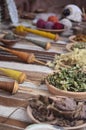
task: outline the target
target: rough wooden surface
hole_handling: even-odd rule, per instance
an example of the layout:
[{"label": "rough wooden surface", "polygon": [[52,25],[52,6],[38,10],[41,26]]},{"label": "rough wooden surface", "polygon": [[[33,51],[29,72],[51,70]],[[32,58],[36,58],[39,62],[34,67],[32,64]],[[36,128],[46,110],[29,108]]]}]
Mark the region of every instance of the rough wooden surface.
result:
[{"label": "rough wooden surface", "polygon": [[[27,64],[23,62],[15,56],[5,51],[0,50],[0,67],[3,67],[18,70],[25,72],[27,75],[27,79],[31,81],[26,81],[22,84],[19,84],[20,87],[28,88],[28,91],[21,91],[19,90],[15,95],[11,95],[10,93],[0,90],[0,130],[22,130],[26,127],[31,124],[31,120],[29,118],[27,114],[27,110],[26,109],[28,104],[28,100],[31,98],[40,94],[45,95],[51,95],[48,91],[46,85],[39,85],[41,80],[54,70],[46,66],[35,64]],[[34,53],[37,59],[45,62],[53,60],[54,56],[63,52],[63,53],[66,52],[65,45],[56,44],[52,44],[52,45],[51,49],[46,51],[46,50],[31,43],[25,41],[21,41],[21,42],[15,44],[14,46],[10,47],[11,48],[17,50]],[[0,72],[0,80],[10,81],[14,79],[12,79],[6,76]],[[0,44],[3,45],[1,42]],[[85,130],[84,128],[83,130]]]}]

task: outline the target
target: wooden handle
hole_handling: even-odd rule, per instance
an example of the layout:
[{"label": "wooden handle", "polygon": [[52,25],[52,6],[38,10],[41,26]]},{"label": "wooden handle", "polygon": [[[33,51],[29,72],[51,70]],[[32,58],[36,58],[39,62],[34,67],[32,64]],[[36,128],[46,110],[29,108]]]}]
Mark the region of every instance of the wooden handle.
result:
[{"label": "wooden handle", "polygon": [[15,94],[18,90],[19,86],[17,82],[16,81],[8,82],[4,81],[0,81],[0,89],[7,91],[13,94]]},{"label": "wooden handle", "polygon": [[39,64],[47,66],[46,63],[43,62],[36,59],[34,59],[34,62]]}]

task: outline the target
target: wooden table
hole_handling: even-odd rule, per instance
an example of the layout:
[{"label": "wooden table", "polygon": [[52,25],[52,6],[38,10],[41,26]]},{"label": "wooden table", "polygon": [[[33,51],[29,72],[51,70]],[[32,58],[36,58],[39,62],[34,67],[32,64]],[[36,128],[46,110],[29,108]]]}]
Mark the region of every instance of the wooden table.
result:
[{"label": "wooden table", "polygon": [[[32,82],[24,82],[23,84],[19,84],[20,87],[23,87],[28,88],[28,91],[18,91],[15,95],[11,95],[10,93],[0,90],[0,130],[22,130],[26,127],[31,124],[31,122],[27,114],[27,113],[26,109],[28,104],[28,100],[30,97],[34,97],[36,95],[40,94],[47,95],[45,94],[50,95],[47,89],[46,85],[42,85],[38,86],[38,85],[43,78],[48,74],[52,72],[52,69],[46,66],[39,65],[35,64],[28,64],[24,63],[15,56],[14,56],[9,53],[0,50],[0,67],[4,67],[19,70],[24,72],[27,74],[27,78]],[[42,60],[42,61],[46,62],[49,60],[53,60],[55,54],[64,53],[66,52],[65,46],[63,43],[62,45],[57,43],[52,45],[51,49],[46,51],[42,48],[24,40],[21,40],[13,46],[11,47],[14,48],[16,50],[22,50],[28,52],[33,52],[38,60]],[[0,80],[11,81],[13,80],[1,74],[0,75]],[[85,130],[86,128],[85,129],[82,130]],[[34,82],[36,83],[33,83]]]}]

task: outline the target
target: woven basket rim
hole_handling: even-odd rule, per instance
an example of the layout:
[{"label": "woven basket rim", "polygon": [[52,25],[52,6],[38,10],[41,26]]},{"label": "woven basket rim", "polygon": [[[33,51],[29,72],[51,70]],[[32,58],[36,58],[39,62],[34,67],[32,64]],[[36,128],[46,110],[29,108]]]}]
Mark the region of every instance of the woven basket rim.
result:
[{"label": "woven basket rim", "polygon": [[54,89],[59,90],[57,91],[62,91],[63,92],[73,94],[71,93],[78,94],[84,94],[82,93],[86,94],[86,92],[77,92],[67,91],[59,89],[52,85],[48,83],[47,79],[46,82],[46,84],[53,88]]},{"label": "woven basket rim", "polygon": [[74,40],[74,39],[76,36],[77,35],[73,35],[69,37],[69,41],[74,42],[72,43],[76,43],[79,42]]},{"label": "woven basket rim", "polygon": [[75,43],[70,43],[66,45],[66,48],[69,52],[74,51],[70,48],[75,44],[77,43]]},{"label": "woven basket rim", "polygon": [[[40,122],[39,120],[35,119],[32,113],[32,109],[29,104],[27,107],[27,113],[29,117],[32,121],[33,122],[39,124],[43,123],[43,124],[47,122]],[[69,130],[74,130],[86,127],[86,123],[84,123],[81,125],[70,127],[63,127],[64,129]],[[65,96],[60,96],[63,97]],[[58,97],[59,97],[59,96],[58,95]]]},{"label": "woven basket rim", "polygon": [[63,127],[64,129],[69,130],[74,130],[86,127],[86,123],[83,123],[82,125],[71,127]]}]

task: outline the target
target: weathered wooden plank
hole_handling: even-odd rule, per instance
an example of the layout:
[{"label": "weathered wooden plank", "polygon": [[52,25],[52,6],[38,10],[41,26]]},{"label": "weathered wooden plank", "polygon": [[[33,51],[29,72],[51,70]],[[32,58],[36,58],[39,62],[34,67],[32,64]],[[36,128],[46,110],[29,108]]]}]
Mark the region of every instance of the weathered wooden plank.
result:
[{"label": "weathered wooden plank", "polygon": [[[12,130],[14,130],[15,127],[15,130],[17,130],[17,128],[18,126],[18,129],[22,129],[23,127],[23,129],[27,127],[29,124],[28,122],[20,121],[14,119],[10,119],[9,117],[9,119],[5,117],[1,117],[0,115],[0,122],[2,125],[0,125],[0,129],[2,130],[1,127],[2,126],[2,128],[6,128],[6,127],[4,127],[9,125],[11,126],[7,128],[11,128],[9,130],[12,128],[14,129]],[[6,125],[3,125],[4,123]],[[8,129],[4,129],[6,130]]]},{"label": "weathered wooden plank", "polygon": [[0,123],[0,130],[23,130],[23,128],[18,127],[5,124]]},{"label": "weathered wooden plank", "polygon": [[[45,73],[41,72],[31,71],[22,70],[18,70],[17,68],[17,70],[25,73],[27,77],[26,82],[31,82],[35,84],[40,84],[43,79],[49,74],[44,72]],[[10,77],[8,77],[2,72],[0,72],[0,76],[5,79],[8,78],[6,79],[10,79]],[[15,68],[14,70],[16,70]]]},{"label": "weathered wooden plank", "polygon": [[[7,98],[7,100],[12,99],[14,99],[16,102],[16,100],[20,100],[21,103],[24,102],[24,101],[30,99],[28,98],[32,98],[39,95],[51,96],[53,94],[51,94],[46,90],[41,89],[37,88],[39,89],[35,88],[31,88],[23,86],[23,88],[26,88],[26,90],[18,90],[18,92],[16,94],[12,95],[10,93],[0,90],[0,97],[4,99],[5,98]],[[21,85],[21,87],[22,87],[22,86]],[[9,103],[10,103],[10,102],[9,101]]]},{"label": "weathered wooden plank", "polygon": [[[1,108],[0,117],[0,129],[3,130],[21,130],[28,126],[30,122],[29,122],[26,110],[27,104],[28,106],[28,99],[32,98],[39,95],[40,94],[49,96],[51,95],[46,89],[47,87],[44,88],[40,86],[40,87],[33,85],[32,85],[27,82],[18,85],[21,87],[27,88],[28,86],[28,91],[20,91],[20,90],[14,95],[12,95],[7,92],[0,90],[0,110]],[[35,81],[36,83],[40,83],[41,79],[43,79],[50,71],[51,73],[51,69],[48,69],[48,67],[38,66],[36,64],[34,65],[30,65],[23,62],[15,56],[5,51],[0,50],[0,65],[1,67],[5,67],[22,71],[26,73],[27,75],[27,79],[31,80],[32,82]],[[53,60],[54,57],[57,53],[58,55],[58,50],[62,49],[65,47],[63,46],[59,46],[55,44],[52,44],[52,48],[49,50],[44,50],[44,49],[30,44],[23,41],[22,41],[20,46],[18,42],[16,45],[15,47],[15,45],[9,48],[13,48],[13,49],[22,51],[30,53],[34,53],[37,59],[45,62]],[[22,107],[19,111],[17,111],[9,117],[8,121],[7,119],[10,113],[17,108],[21,106]],[[24,109],[25,107],[25,111],[22,110],[23,107]],[[4,80],[6,80],[6,77],[4,77]],[[3,63],[1,62],[4,61]],[[55,48],[55,52],[54,50]],[[28,45],[25,45],[26,44]],[[22,63],[24,64],[21,64]]]},{"label": "weathered wooden plank", "polygon": [[[14,107],[18,107],[21,106],[26,107],[28,103],[27,99],[25,100],[26,99],[22,100],[24,99],[15,98],[11,96],[1,96],[0,94],[0,105],[12,107],[10,106]],[[29,100],[29,97],[28,98]]]}]

